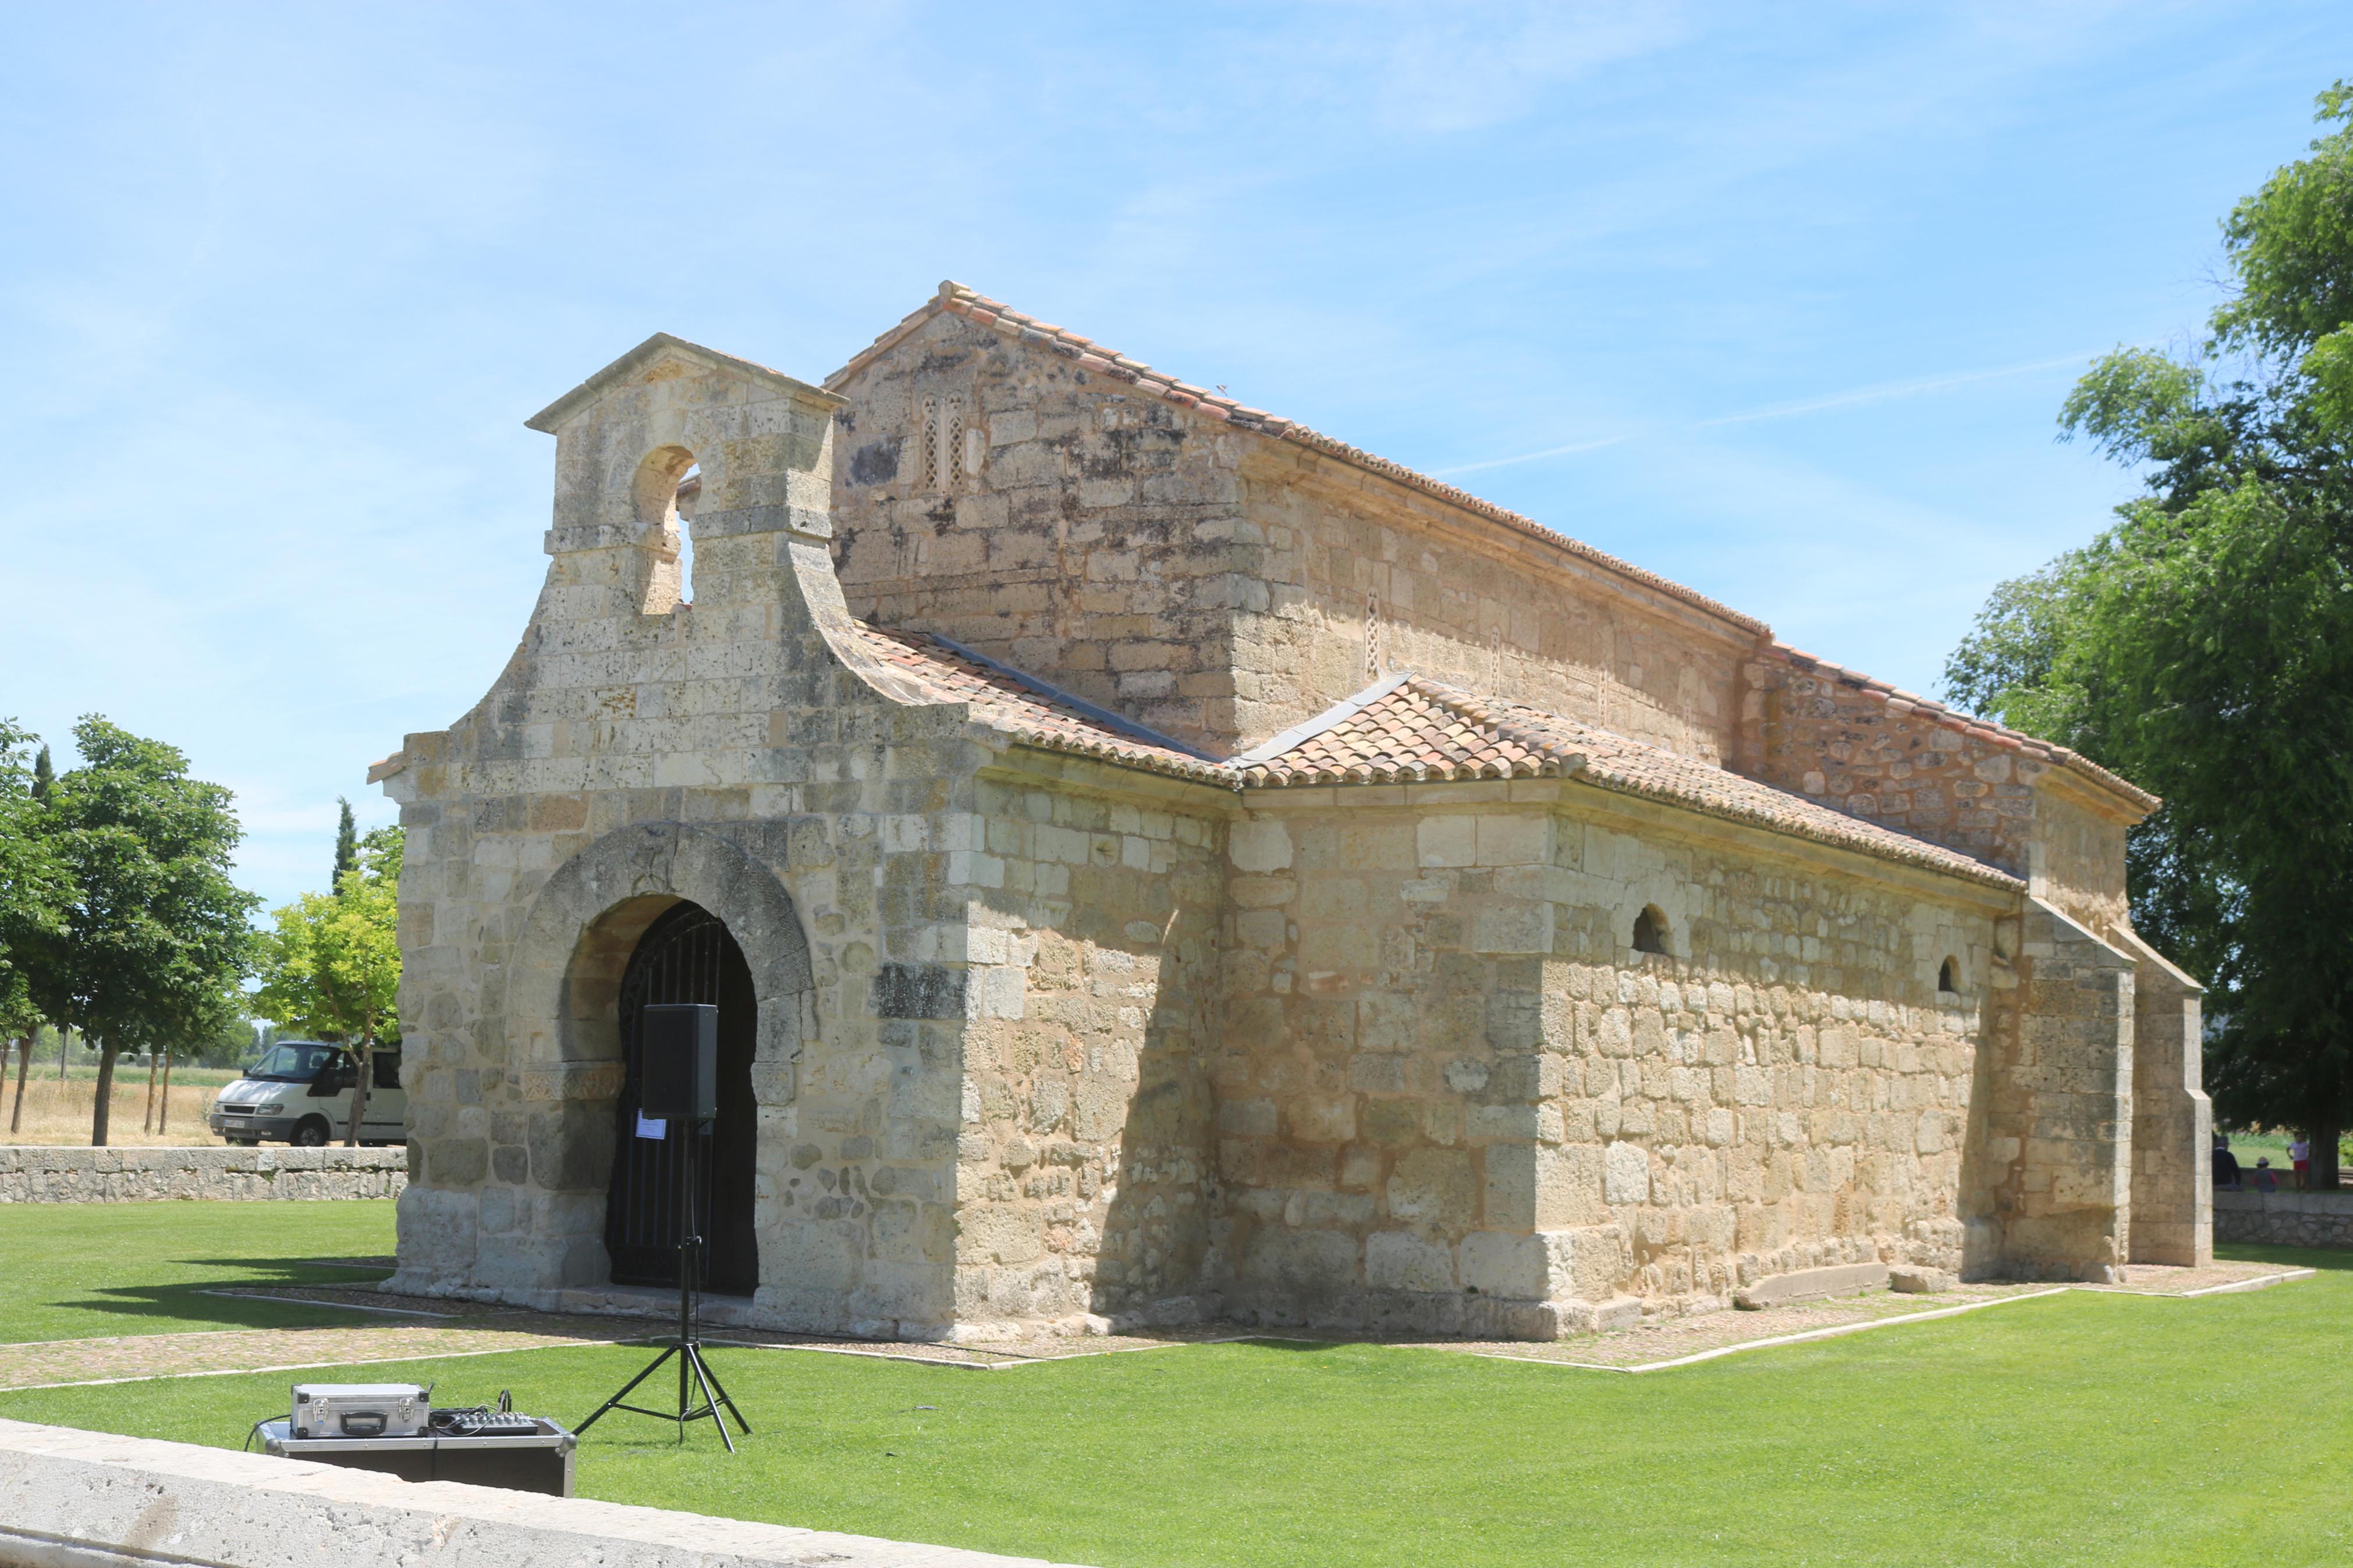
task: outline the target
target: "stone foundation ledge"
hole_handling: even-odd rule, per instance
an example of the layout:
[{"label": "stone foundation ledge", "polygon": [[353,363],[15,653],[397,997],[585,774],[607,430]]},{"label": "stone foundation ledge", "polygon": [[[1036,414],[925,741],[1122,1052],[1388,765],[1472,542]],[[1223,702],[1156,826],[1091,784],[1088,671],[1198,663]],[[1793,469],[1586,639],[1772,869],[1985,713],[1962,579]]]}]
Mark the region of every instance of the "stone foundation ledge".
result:
[{"label": "stone foundation ledge", "polygon": [[0,1146],[0,1203],[91,1203],[171,1200],[333,1200],[396,1198],[408,1182],[407,1152],[402,1147],[268,1148],[235,1146],[92,1147],[87,1146]]},{"label": "stone foundation ledge", "polygon": [[213,1568],[277,1568],[307,1556],[344,1568],[540,1568],[546,1564],[626,1563],[630,1568],[765,1568],[823,1563],[840,1568],[1053,1568],[1039,1560],[444,1482],[410,1483],[383,1475],[313,1463],[0,1419],[0,1563],[54,1568],[121,1568],[130,1563],[206,1564]]},{"label": "stone foundation ledge", "polygon": [[2215,1190],[2212,1194],[2213,1241],[2262,1245],[2353,1248],[2353,1192],[2301,1192],[2287,1190],[2268,1194],[2248,1191]]},{"label": "stone foundation ledge", "polygon": [[[776,1300],[765,1290],[752,1299],[703,1294],[700,1299],[700,1320],[708,1327],[829,1335],[866,1341],[918,1343],[979,1344],[1054,1338],[1104,1337],[1198,1325],[1220,1320],[1220,1299],[1214,1293],[1167,1298],[1142,1310],[1112,1313],[1082,1313],[1052,1318],[971,1320],[940,1324],[896,1319],[822,1319]],[[375,1288],[385,1294],[512,1307],[555,1314],[632,1317],[668,1322],[675,1318],[678,1299],[675,1288],[610,1285],[543,1288],[478,1285],[427,1268],[403,1267]]]},{"label": "stone foundation ledge", "polygon": [[[614,1285],[556,1287],[489,1286],[428,1268],[402,1267],[375,1288],[386,1295],[501,1306],[553,1314],[639,1318],[659,1323],[675,1321],[679,1294],[674,1287]],[[880,1342],[943,1342],[956,1337],[953,1327],[878,1318],[834,1319],[778,1308],[762,1299],[703,1294],[698,1298],[700,1321],[707,1328],[805,1333]]]}]

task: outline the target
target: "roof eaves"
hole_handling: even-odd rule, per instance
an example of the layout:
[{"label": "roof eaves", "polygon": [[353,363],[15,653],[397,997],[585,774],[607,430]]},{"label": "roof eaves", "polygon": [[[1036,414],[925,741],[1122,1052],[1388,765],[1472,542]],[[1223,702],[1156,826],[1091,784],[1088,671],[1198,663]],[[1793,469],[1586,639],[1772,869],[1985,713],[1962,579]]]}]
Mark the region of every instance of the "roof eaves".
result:
[{"label": "roof eaves", "polygon": [[[2027,886],[2021,879],[1965,854],[1883,828],[1885,837],[1865,833],[1841,833],[1825,825],[1792,821],[1675,790],[1588,768],[1577,775],[1577,781],[1598,788],[1751,827],[2012,890]],[[1874,826],[1854,819],[1859,827]]]},{"label": "roof eaves", "polygon": [[[1757,780],[1719,769],[1714,771],[1748,789],[1761,790],[1788,801],[1792,809],[1779,814],[1705,795],[1695,789],[1646,782],[1599,760],[1579,755],[1577,768],[1563,772],[1596,787],[1693,811],[1718,818],[2011,889],[2024,886],[2016,878],[1960,851],[1827,808]],[[1510,718],[1514,706],[1432,681],[1417,679],[1415,688],[1432,700],[1520,744],[1560,754],[1569,750],[1561,739]],[[1617,735],[1614,740],[1650,752],[1663,749]]]}]

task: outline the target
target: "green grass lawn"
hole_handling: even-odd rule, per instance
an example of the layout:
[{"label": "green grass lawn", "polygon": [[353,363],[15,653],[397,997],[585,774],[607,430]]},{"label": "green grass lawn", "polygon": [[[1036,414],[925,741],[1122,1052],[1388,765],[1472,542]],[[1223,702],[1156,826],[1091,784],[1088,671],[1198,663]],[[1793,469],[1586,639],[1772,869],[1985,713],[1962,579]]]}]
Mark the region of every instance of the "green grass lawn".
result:
[{"label": "green grass lawn", "polygon": [[305,1260],[385,1255],[394,1248],[394,1204],[388,1201],[71,1204],[0,1205],[0,1343],[233,1328],[349,1324],[371,1321],[371,1314],[205,1295],[205,1288],[276,1284],[349,1284],[382,1279],[385,1270],[323,1267]]},{"label": "green grass lawn", "polygon": [[[758,1430],[730,1460],[706,1426],[681,1451],[658,1422],[610,1415],[583,1440],[576,1475],[585,1496],[1127,1568],[1131,1565],[1408,1564],[2308,1564],[2353,1559],[2345,1500],[2353,1457],[2353,1255],[2236,1252],[2323,1268],[2316,1281],[2192,1301],[2068,1293],[1919,1325],[1767,1351],[1639,1378],[1381,1347],[1259,1343],[1170,1349],[986,1372],[797,1352],[718,1349],[713,1359]],[[289,1377],[280,1374],[0,1394],[0,1415],[234,1447],[255,1418],[283,1410]],[[518,1406],[575,1423],[651,1354],[641,1348],[581,1348],[365,1368],[366,1380],[438,1381],[437,1398],[474,1402],[512,1387]],[[0,1269],[0,1303],[25,1293]],[[325,1250],[370,1250],[355,1234]]]}]

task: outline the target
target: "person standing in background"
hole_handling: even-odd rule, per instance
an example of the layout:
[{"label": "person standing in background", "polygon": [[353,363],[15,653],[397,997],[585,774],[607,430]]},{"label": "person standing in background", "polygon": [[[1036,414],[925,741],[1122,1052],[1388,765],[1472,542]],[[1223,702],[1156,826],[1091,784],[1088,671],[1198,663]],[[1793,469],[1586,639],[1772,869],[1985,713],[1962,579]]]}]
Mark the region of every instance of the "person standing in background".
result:
[{"label": "person standing in background", "polygon": [[2212,1167],[2212,1186],[2218,1190],[2235,1190],[2240,1186],[2242,1176],[2241,1169],[2231,1148],[2227,1132],[2217,1130],[2213,1135],[2214,1144],[2211,1156]]}]

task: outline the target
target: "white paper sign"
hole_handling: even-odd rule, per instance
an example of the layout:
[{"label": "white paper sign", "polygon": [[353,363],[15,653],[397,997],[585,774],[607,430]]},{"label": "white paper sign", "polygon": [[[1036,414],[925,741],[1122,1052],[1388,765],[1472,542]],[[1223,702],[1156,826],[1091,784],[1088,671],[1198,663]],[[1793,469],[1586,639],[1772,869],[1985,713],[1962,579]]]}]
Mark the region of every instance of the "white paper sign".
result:
[{"label": "white paper sign", "polygon": [[637,1114],[635,1134],[639,1139],[661,1140],[667,1137],[667,1119],[648,1117],[642,1110]]}]

